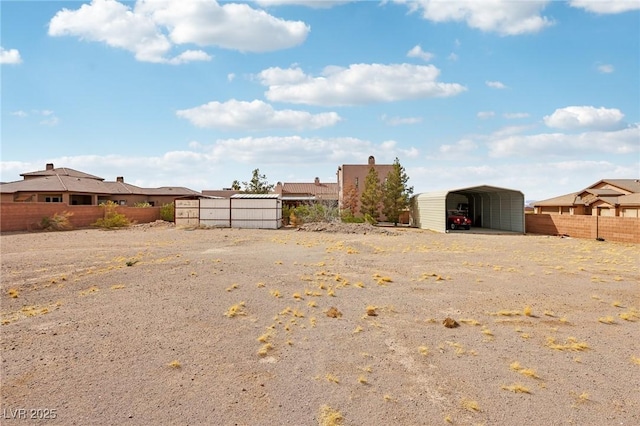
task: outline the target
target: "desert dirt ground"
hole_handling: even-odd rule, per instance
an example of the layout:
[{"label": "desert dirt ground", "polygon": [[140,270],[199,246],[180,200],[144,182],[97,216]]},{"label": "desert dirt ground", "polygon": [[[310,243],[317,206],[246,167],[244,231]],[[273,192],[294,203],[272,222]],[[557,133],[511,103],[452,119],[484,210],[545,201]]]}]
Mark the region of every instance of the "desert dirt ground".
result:
[{"label": "desert dirt ground", "polygon": [[[370,226],[310,226],[305,230],[180,229],[159,222],[116,231],[80,230],[66,232],[5,234],[1,236],[1,424],[306,425],[329,424],[362,425],[640,425],[640,245],[529,235],[440,234],[416,229],[375,228]],[[449,317],[460,325],[449,329],[442,324]]]}]

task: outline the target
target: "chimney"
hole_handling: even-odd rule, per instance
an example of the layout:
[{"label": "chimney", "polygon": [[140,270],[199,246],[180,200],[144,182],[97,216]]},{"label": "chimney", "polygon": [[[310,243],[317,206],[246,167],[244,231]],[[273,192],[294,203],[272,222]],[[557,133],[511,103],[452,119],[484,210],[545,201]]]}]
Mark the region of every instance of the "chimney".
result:
[{"label": "chimney", "polygon": [[315,178],[314,182],[317,187],[318,185],[319,187],[320,183],[319,177],[315,177]]},{"label": "chimney", "polygon": [[123,176],[119,176],[116,178],[116,182],[123,183],[124,183],[124,178]]},{"label": "chimney", "polygon": [[52,163],[47,163],[46,165],[46,169],[47,171],[55,169],[54,168],[54,164]]},{"label": "chimney", "polygon": [[368,165],[375,165],[375,160],[374,156],[369,156],[368,161]]}]

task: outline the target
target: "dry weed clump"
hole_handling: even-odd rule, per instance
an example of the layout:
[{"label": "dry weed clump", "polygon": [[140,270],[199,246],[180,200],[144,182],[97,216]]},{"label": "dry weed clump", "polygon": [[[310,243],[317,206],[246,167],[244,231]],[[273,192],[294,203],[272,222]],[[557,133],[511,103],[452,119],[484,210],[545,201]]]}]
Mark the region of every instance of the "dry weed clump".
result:
[{"label": "dry weed clump", "polygon": [[178,360],[174,360],[167,365],[172,368],[177,369],[181,368],[181,364]]},{"label": "dry weed clump", "polygon": [[241,302],[237,304],[230,307],[224,315],[228,317],[228,318],[232,318],[239,315],[246,315],[246,314],[245,310],[244,312],[245,302]]},{"label": "dry weed clump", "polygon": [[344,418],[340,412],[326,405],[325,405],[320,408],[318,419],[319,426],[339,426],[343,424]]},{"label": "dry weed clump", "polygon": [[509,386],[505,385],[501,385],[501,389],[510,391],[516,393],[522,393],[531,394],[530,390],[526,387],[520,384],[514,384]]},{"label": "dry weed clump", "polygon": [[516,361],[511,364],[510,365],[510,369],[530,378],[539,379],[539,377],[534,369],[526,368],[523,367]]},{"label": "dry weed clump", "polygon": [[17,289],[13,288],[12,288],[8,290],[8,293],[9,297],[13,298],[17,298],[19,297],[19,293]]},{"label": "dry weed clump", "polygon": [[598,322],[605,324],[614,324],[616,323],[614,317],[610,316],[605,316],[607,317],[600,317],[598,318]]},{"label": "dry weed clump", "polygon": [[370,305],[366,307],[366,312],[367,316],[376,316],[378,315],[376,311],[377,307]]},{"label": "dry weed clump", "polygon": [[563,345],[556,342],[555,338],[548,336],[546,344],[550,348],[555,350],[566,351],[584,351],[590,348],[586,342],[580,342],[574,337],[568,337]]},{"label": "dry weed clump", "polygon": [[338,318],[342,317],[342,313],[336,308],[335,307],[331,307],[326,311],[326,315],[331,318]]},{"label": "dry weed clump", "polygon": [[479,405],[477,401],[468,399],[464,399],[461,401],[461,405],[465,410],[473,412],[481,412],[480,406]]}]

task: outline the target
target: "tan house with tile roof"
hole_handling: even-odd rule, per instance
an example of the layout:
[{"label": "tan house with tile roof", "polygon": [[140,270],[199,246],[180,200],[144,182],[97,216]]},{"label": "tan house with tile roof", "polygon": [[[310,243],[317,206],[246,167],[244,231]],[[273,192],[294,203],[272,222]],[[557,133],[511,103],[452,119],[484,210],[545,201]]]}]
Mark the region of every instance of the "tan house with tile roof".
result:
[{"label": "tan house with tile roof", "polygon": [[55,168],[53,164],[49,162],[44,170],[20,174],[24,180],[0,184],[0,201],[4,203],[11,202],[31,202],[62,203],[70,205],[96,205],[108,201],[112,201],[122,205],[132,206],[137,203],[147,203],[158,206],[170,203],[176,198],[191,195],[201,195],[196,191],[182,187],[141,188],[124,182],[124,177],[117,177],[115,181],[105,181],[103,178],[65,167]]},{"label": "tan house with tile roof", "polygon": [[313,183],[304,183],[298,182],[286,183],[278,182],[274,188],[274,192],[280,195],[284,205],[296,205],[307,202],[322,201],[338,204],[338,183],[326,183],[320,182],[320,178],[316,177]]},{"label": "tan house with tile roof", "polygon": [[585,215],[632,217],[640,217],[640,179],[603,179],[586,188],[581,191],[533,203],[534,212],[538,214]]}]

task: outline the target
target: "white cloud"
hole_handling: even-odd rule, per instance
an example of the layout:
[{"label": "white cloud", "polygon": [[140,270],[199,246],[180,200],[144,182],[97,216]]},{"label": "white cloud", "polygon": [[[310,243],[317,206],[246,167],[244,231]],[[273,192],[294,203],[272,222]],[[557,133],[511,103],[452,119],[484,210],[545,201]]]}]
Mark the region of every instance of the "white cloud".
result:
[{"label": "white cloud", "polygon": [[231,81],[235,80],[236,75],[233,73],[229,73],[227,76],[227,80],[230,82],[233,82]]},{"label": "white cloud", "polygon": [[469,0],[444,1],[436,0],[393,0],[397,3],[406,4],[412,12],[421,12],[423,18],[433,22],[465,22],[469,27],[488,32],[495,32],[502,35],[516,35],[537,32],[553,24],[551,20],[540,14],[550,0],[534,1],[490,0],[485,1]]},{"label": "white cloud", "polygon": [[22,59],[20,53],[17,49],[5,49],[2,47],[0,47],[0,64],[8,64],[13,65],[22,63]]},{"label": "white cloud", "polygon": [[614,71],[614,66],[609,64],[600,64],[602,65],[598,65],[597,68],[598,72],[607,74],[608,73],[613,73]]},{"label": "white cloud", "polygon": [[504,118],[509,119],[518,119],[527,118],[531,115],[528,113],[504,113],[503,116]]},{"label": "white cloud", "polygon": [[453,61],[457,61],[459,57],[456,53],[452,52],[448,57],[449,60]]},{"label": "white cloud", "polygon": [[317,9],[329,8],[349,3],[354,0],[254,0],[257,4],[263,7],[289,5],[304,6]]},{"label": "white cloud", "polygon": [[495,112],[493,111],[481,111],[477,113],[476,116],[481,119],[487,119],[495,116]]},{"label": "white cloud", "polygon": [[59,119],[52,110],[41,110],[33,109],[28,112],[21,110],[14,111],[10,113],[10,115],[21,118],[36,117],[45,117],[41,120],[37,124],[48,126],[54,126],[59,123]]},{"label": "white cloud", "polygon": [[258,75],[263,85],[269,86],[265,96],[272,101],[315,105],[336,106],[353,105],[414,99],[455,96],[465,91],[466,87],[456,83],[442,83],[437,81],[440,71],[432,65],[393,64],[389,65],[377,64],[351,64],[349,68],[327,67],[321,76],[315,77],[307,75],[298,68],[291,69],[271,68],[263,71]]},{"label": "white cloud", "polygon": [[332,126],[338,123],[341,119],[337,113],[333,112],[313,114],[304,111],[288,110],[276,110],[270,105],[257,99],[251,102],[239,101],[233,99],[223,103],[213,101],[194,108],[177,111],[177,115],[188,120],[193,124],[199,127],[216,128],[227,130],[247,130],[251,131],[273,129],[315,129]]},{"label": "white cloud", "polygon": [[553,114],[544,117],[545,124],[549,127],[564,129],[581,129],[581,128],[602,130],[609,129],[619,129],[625,126],[623,121],[624,115],[619,109],[602,107],[598,108],[591,106],[570,106],[564,108],[556,109]]},{"label": "white cloud", "polygon": [[453,144],[444,144],[439,147],[439,153],[450,156],[457,156],[464,155],[476,150],[478,146],[477,143],[470,139],[463,139]]},{"label": "white cloud", "polygon": [[212,58],[202,50],[187,50],[172,58],[167,57],[174,45],[191,44],[202,46],[213,46],[250,52],[264,52],[288,48],[302,43],[311,29],[300,21],[285,21],[244,4],[231,3],[220,5],[214,0],[192,1],[170,0],[161,1],[139,0],[132,9],[126,5],[114,0],[92,0],[91,4],[84,4],[76,10],[62,9],[49,22],[49,36],[75,36],[85,40],[105,43],[110,46],[127,50],[135,54],[136,59],[145,62],[179,64],[195,61],[206,61]]},{"label": "white cloud", "polygon": [[636,10],[640,10],[640,2],[637,0],[570,0],[570,6],[583,9],[589,12],[600,14],[614,14],[627,12]]},{"label": "white cloud", "polygon": [[488,87],[496,89],[505,89],[508,87],[502,83],[503,82],[495,81],[486,81],[485,83]]},{"label": "white cloud", "polygon": [[200,50],[188,50],[183,52],[177,56],[167,61],[167,63],[174,65],[197,61],[209,61],[213,58],[205,52]]},{"label": "white cloud", "polygon": [[407,57],[413,58],[417,58],[421,59],[426,62],[430,61],[434,56],[433,54],[429,52],[423,51],[420,45],[416,45],[411,49],[407,53]]},{"label": "white cloud", "polygon": [[636,125],[618,131],[600,132],[587,132],[575,134],[553,133],[545,133],[530,135],[513,134],[509,135],[493,135],[488,138],[487,145],[490,157],[500,158],[511,157],[536,158],[549,158],[561,156],[570,157],[601,153],[624,155],[640,151],[638,140],[640,140],[640,127]]},{"label": "white cloud", "polygon": [[395,117],[390,117],[386,115],[382,115],[381,120],[386,124],[391,126],[408,125],[415,124],[419,123],[423,121],[422,117],[401,117],[393,116]]}]

